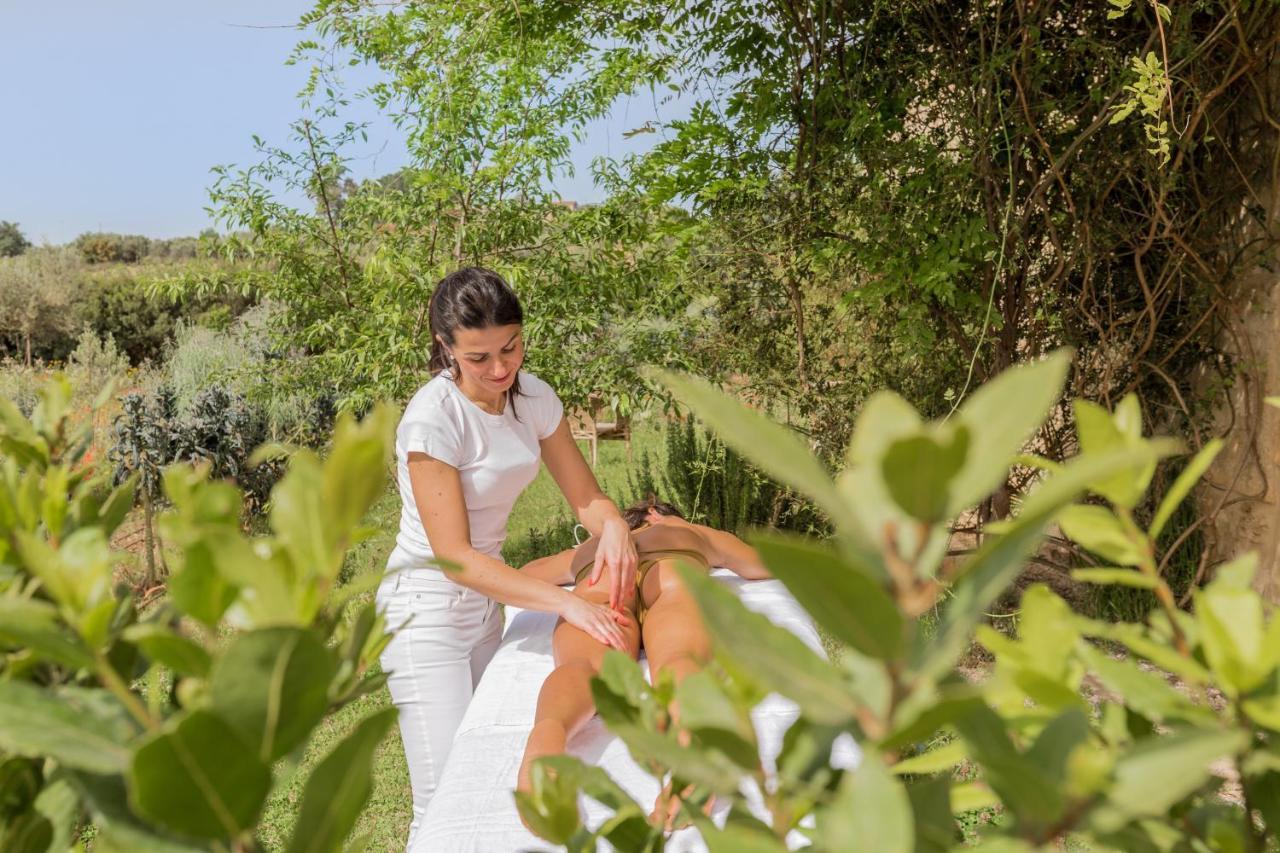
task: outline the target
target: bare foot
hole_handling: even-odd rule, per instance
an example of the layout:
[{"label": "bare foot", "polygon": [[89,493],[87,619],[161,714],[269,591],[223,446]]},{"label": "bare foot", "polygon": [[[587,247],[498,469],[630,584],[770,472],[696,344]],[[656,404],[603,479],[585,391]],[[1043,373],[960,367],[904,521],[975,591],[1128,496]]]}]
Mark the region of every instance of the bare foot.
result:
[{"label": "bare foot", "polygon": [[517,791],[528,793],[532,790],[531,767],[534,761],[545,756],[562,754],[566,749],[567,735],[562,724],[553,720],[545,720],[535,724],[530,734],[518,773]]},{"label": "bare foot", "polygon": [[[517,812],[523,825],[531,832],[538,834],[528,818],[528,814],[538,814],[539,810],[538,800],[534,796],[533,778],[535,761],[545,756],[534,751],[532,747],[527,749],[518,772],[517,787],[515,793]],[[542,786],[544,790],[548,782],[556,778],[555,772],[546,766],[538,765],[537,771],[542,775]],[[545,755],[559,754],[553,751]]]}]

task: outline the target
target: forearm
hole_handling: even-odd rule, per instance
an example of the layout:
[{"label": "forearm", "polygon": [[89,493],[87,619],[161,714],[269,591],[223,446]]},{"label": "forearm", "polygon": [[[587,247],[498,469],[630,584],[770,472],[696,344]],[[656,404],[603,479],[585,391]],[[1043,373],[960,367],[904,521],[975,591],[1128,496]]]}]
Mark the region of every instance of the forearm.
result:
[{"label": "forearm", "polygon": [[475,590],[501,603],[525,609],[554,613],[561,613],[572,594],[551,582],[531,574],[527,574],[475,549],[448,558],[464,567],[462,571],[450,574],[451,579],[462,585]]},{"label": "forearm", "polygon": [[580,522],[592,536],[600,536],[606,525],[610,523],[615,523],[627,526],[616,504],[601,492],[598,492],[583,505],[575,508],[575,512]]},{"label": "forearm", "polygon": [[525,576],[531,577],[557,585],[567,584],[573,581],[573,574],[571,570],[571,560],[574,549],[568,549],[559,553],[532,560],[528,562],[519,568],[520,573]]}]

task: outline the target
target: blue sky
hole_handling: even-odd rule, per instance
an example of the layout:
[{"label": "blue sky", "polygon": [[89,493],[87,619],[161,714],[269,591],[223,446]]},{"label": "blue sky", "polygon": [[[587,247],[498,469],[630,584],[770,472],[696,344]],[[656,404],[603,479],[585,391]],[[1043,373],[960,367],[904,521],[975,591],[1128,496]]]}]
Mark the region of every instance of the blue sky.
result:
[{"label": "blue sky", "polygon": [[[295,0],[0,0],[0,220],[16,221],[34,243],[63,243],[86,231],[101,230],[164,237],[195,234],[210,224],[205,208],[212,165],[256,163],[251,137],[255,133],[269,143],[286,143],[289,122],[302,114],[295,96],[305,81],[306,69],[283,64],[301,34],[289,28],[311,4]],[[653,144],[654,134],[625,140],[621,134],[654,117],[654,107],[648,94],[618,105],[612,116],[593,125],[573,154],[576,176],[556,182],[563,197],[583,201],[597,200],[601,193],[592,186],[588,165],[599,153],[615,156]],[[406,163],[402,144],[388,121],[356,106],[349,117],[372,122],[367,150],[350,165],[359,178],[390,173]]]}]

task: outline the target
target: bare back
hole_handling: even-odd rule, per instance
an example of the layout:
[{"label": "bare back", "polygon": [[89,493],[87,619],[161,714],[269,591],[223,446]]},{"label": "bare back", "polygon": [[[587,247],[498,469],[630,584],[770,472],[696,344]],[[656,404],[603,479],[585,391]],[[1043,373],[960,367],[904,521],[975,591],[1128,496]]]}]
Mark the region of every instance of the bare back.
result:
[{"label": "bare back", "polygon": [[[641,526],[631,533],[639,558],[643,560],[647,553],[678,551],[694,552],[700,554],[709,564],[714,559],[710,545],[704,537],[696,531],[688,528],[662,524]],[[593,564],[599,540],[593,537],[575,550],[571,562],[571,572],[575,578],[584,568]]]}]

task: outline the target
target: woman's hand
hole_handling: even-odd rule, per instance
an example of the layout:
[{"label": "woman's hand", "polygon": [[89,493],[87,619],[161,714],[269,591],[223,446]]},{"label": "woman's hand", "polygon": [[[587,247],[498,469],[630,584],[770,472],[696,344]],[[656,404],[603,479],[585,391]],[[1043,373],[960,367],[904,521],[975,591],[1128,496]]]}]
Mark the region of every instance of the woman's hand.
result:
[{"label": "woman's hand", "polygon": [[573,438],[567,419],[563,418],[554,433],[540,442],[543,461],[583,526],[594,534],[599,530],[599,541],[592,570],[586,584],[593,587],[607,568],[612,570],[609,579],[609,604],[612,609],[617,609],[634,594],[637,557],[628,526],[621,516],[615,503],[604,494]]},{"label": "woman's hand", "polygon": [[580,629],[599,642],[625,652],[630,652],[628,641],[620,626],[629,627],[632,621],[628,614],[568,593],[566,597],[566,602],[559,614],[566,622]]},{"label": "woman's hand", "polygon": [[596,551],[594,563],[588,581],[588,586],[594,586],[605,571],[609,569],[609,608],[619,610],[634,594],[638,559],[635,546],[626,523],[619,517],[605,522]]}]

